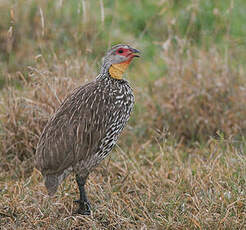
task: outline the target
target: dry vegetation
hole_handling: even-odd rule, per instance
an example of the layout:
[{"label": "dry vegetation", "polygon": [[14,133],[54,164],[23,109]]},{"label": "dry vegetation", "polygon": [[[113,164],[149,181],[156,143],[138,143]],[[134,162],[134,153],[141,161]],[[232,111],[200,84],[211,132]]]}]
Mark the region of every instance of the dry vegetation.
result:
[{"label": "dry vegetation", "polygon": [[[183,36],[179,29],[179,22],[173,23],[176,13],[184,14],[181,3],[137,1],[138,8],[134,10],[128,1],[117,1],[113,4],[99,0],[98,10],[86,4],[88,17],[85,22],[83,9],[85,1],[76,1],[72,3],[60,1],[48,1],[38,5],[34,0],[13,3],[6,1],[0,3],[9,14],[0,23],[0,69],[0,82],[2,86],[0,93],[0,229],[246,229],[246,154],[246,121],[246,92],[245,69],[242,64],[245,57],[241,49],[235,48],[236,41],[242,39],[239,35],[235,38],[226,31],[224,40],[222,35],[228,19],[224,17],[221,5],[213,6],[210,17],[206,17],[206,26],[210,20],[215,22],[215,36],[222,37],[219,43],[205,43],[196,38],[203,30],[195,24],[203,22],[199,15],[203,13],[207,6],[186,3],[187,14],[192,13],[193,19],[188,22],[188,27]],[[142,58],[134,63],[128,74],[136,96],[136,106],[128,126],[111,155],[90,175],[87,186],[88,194],[92,204],[92,215],[88,217],[72,214],[76,208],[73,202],[78,196],[77,186],[72,175],[67,178],[53,198],[48,197],[39,172],[33,168],[33,158],[39,136],[47,120],[67,94],[74,88],[94,78],[98,72],[99,60],[110,41],[133,42],[143,51]],[[120,20],[125,17],[133,21],[128,26]],[[226,12],[233,10],[229,4]],[[159,30],[163,25],[163,35]],[[167,25],[162,24],[165,18]],[[147,18],[149,23],[143,24]],[[211,17],[216,13],[216,19]],[[77,10],[77,3],[81,11]]]},{"label": "dry vegetation", "polygon": [[[162,143],[160,151],[142,154],[143,150],[138,149],[134,152],[123,153],[118,149],[114,152],[114,156],[108,160],[90,176],[87,187],[93,206],[93,213],[91,217],[87,217],[72,215],[74,208],[73,200],[76,196],[76,185],[71,176],[63,184],[54,198],[49,198],[42,184],[40,175],[35,171],[31,177],[13,182],[6,178],[1,193],[1,222],[5,229],[118,229],[210,229],[245,229],[245,183],[242,177],[245,172],[245,156],[241,153],[223,142],[223,151],[218,151],[222,144],[213,140],[207,149],[187,152],[188,156],[183,161],[184,155],[183,151],[179,146],[168,143]],[[141,152],[137,157],[136,152]]]},{"label": "dry vegetation", "polygon": [[245,103],[246,99],[246,81],[244,77],[244,73],[229,67],[215,48],[211,48],[207,51],[203,50],[195,50],[191,48],[183,54],[183,49],[181,44],[176,52],[167,48],[164,53],[163,57],[168,66],[168,75],[155,81],[149,92],[149,98],[148,105],[153,113],[155,119],[154,125],[158,130],[165,125],[171,133],[176,133],[177,137],[185,141],[202,141],[206,140],[211,136],[217,136],[216,132],[221,131],[227,137],[245,135],[246,129],[246,107]]}]

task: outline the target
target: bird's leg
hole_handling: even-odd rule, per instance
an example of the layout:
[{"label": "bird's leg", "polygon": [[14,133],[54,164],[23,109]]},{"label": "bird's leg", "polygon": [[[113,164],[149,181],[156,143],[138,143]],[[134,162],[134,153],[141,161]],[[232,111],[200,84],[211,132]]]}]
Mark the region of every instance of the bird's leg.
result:
[{"label": "bird's leg", "polygon": [[78,214],[86,215],[90,215],[91,213],[90,208],[90,204],[87,198],[86,192],[84,186],[86,182],[87,176],[85,177],[80,177],[77,173],[76,175],[76,182],[77,182],[80,193],[80,199],[75,201],[75,202],[79,203],[79,207],[77,211]]}]

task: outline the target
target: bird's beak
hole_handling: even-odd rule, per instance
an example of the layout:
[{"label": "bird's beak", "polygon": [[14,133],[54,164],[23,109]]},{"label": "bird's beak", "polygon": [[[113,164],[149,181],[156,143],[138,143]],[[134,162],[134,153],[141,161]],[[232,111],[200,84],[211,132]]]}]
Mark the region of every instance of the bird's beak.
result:
[{"label": "bird's beak", "polygon": [[140,52],[140,51],[136,49],[132,48],[129,50],[132,52],[131,56],[134,57],[140,57],[140,54],[139,56]]}]

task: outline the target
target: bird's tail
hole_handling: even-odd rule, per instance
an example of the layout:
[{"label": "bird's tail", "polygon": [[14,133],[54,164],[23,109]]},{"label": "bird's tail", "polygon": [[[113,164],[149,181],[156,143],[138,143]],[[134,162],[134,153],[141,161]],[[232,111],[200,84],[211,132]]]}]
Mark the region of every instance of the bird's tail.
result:
[{"label": "bird's tail", "polygon": [[58,177],[55,175],[46,175],[44,179],[45,179],[45,185],[48,191],[49,196],[53,196],[56,192],[59,184],[58,183]]}]

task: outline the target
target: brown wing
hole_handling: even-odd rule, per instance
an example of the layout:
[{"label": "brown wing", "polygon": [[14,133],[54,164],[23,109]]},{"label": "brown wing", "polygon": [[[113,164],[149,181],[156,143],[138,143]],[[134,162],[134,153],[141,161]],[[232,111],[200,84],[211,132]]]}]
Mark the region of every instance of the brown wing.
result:
[{"label": "brown wing", "polygon": [[107,123],[107,106],[110,102],[106,94],[100,90],[98,92],[98,82],[92,82],[75,90],[61,105],[57,111],[49,121],[43,131],[38,144],[36,154],[36,167],[41,171],[43,175],[54,174],[60,175],[66,168],[74,165],[79,160],[87,159],[91,154],[95,153],[101,140],[105,135]]}]

